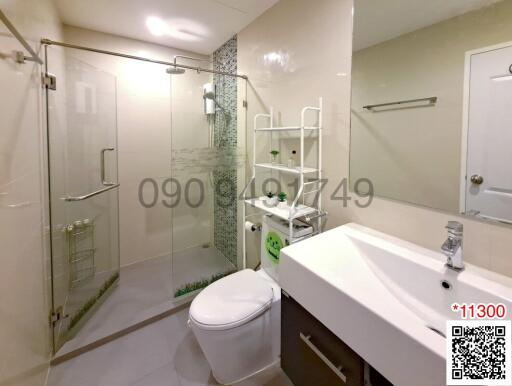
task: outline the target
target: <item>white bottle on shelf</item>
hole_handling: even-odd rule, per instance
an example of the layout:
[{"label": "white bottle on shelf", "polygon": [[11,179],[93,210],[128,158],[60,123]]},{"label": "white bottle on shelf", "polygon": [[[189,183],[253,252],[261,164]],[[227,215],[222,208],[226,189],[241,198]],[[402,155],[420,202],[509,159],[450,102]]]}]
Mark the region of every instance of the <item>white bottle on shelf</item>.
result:
[{"label": "white bottle on shelf", "polygon": [[288,168],[294,168],[295,166],[295,158],[296,150],[292,150],[291,154],[288,160],[288,162],[287,164]]}]

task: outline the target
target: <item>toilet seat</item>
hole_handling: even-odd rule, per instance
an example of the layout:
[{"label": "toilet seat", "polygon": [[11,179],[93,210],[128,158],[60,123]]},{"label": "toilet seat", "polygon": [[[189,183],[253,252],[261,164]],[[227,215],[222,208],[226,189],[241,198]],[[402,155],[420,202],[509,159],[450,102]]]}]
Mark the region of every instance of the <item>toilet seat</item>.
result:
[{"label": "toilet seat", "polygon": [[271,306],[274,297],[272,285],[251,269],[246,269],[225,277],[215,282],[203,290],[192,302],[189,315],[192,321],[198,328],[206,330],[225,330],[234,328],[249,322],[263,313]]}]

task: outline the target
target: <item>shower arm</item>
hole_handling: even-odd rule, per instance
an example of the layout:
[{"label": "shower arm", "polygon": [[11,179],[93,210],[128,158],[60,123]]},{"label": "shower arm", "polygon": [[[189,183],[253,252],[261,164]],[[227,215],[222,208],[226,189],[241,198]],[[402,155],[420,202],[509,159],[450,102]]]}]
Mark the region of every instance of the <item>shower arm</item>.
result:
[{"label": "shower arm", "polygon": [[[199,61],[205,62],[211,64],[215,62],[213,60],[198,58],[189,56],[181,55],[174,55],[173,59],[173,63],[175,67],[178,65],[177,60],[178,58],[190,60]],[[219,61],[220,65],[224,65],[224,63]]]},{"label": "shower arm", "polygon": [[175,67],[177,64],[177,60],[178,58],[192,60],[205,62],[210,63],[210,64],[214,62],[209,60],[210,59],[205,59],[193,57],[182,55],[175,55],[173,58],[173,62]]}]

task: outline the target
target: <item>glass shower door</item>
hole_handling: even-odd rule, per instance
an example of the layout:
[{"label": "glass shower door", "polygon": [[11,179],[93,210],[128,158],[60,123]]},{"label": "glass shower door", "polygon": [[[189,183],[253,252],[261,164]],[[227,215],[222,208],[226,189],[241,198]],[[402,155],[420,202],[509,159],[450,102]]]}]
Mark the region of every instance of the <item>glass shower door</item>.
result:
[{"label": "glass shower door", "polygon": [[70,50],[54,47],[46,47],[47,63],[47,72],[56,75],[56,89],[47,89],[48,148],[51,233],[51,272],[54,351],[58,350],[65,342],[73,337],[109,294],[118,282],[119,274],[119,246],[116,101],[116,78],[112,75],[101,71],[73,57]]},{"label": "glass shower door", "polygon": [[169,194],[175,198],[172,213],[172,281],[175,298],[182,298],[194,294],[212,282],[239,269],[241,254],[241,212],[237,195],[245,183],[245,109],[244,105],[246,81],[236,77],[188,71],[183,74],[171,75],[172,149],[172,162],[171,166],[173,189]]}]

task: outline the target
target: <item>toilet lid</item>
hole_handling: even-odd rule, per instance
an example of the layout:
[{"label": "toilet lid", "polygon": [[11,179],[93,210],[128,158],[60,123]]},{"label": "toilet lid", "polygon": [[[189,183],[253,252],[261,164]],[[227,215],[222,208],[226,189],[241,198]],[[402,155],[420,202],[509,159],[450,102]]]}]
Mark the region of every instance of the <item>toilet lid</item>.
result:
[{"label": "toilet lid", "polygon": [[246,269],[225,277],[213,283],[203,290],[193,301],[190,308],[190,318],[200,327],[206,329],[226,329],[233,328],[246,323],[263,313],[271,304],[273,297],[273,291],[270,283],[252,270]]}]

